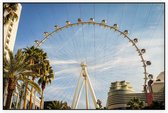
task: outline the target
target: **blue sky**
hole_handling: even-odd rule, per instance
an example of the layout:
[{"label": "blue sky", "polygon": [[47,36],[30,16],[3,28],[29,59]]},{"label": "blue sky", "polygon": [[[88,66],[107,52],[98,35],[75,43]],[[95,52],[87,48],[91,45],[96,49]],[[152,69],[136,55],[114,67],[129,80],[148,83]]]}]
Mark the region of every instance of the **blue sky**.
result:
[{"label": "blue sky", "polygon": [[[106,104],[107,92],[109,91],[110,83],[116,81],[125,80],[130,82],[136,92],[141,92],[143,87],[144,80],[142,64],[138,55],[133,46],[118,33],[98,26],[88,25],[81,25],[66,29],[58,33],[53,34],[41,47],[47,52],[51,63],[55,72],[55,79],[52,84],[47,86],[44,95],[46,100],[52,100],[54,99],[67,101],[70,105],[72,100],[74,90],[76,86],[77,79],[81,71],[80,64],[83,61],[87,63],[90,78],[97,97],[98,98],[103,101],[103,106],[107,105]],[[72,23],[76,23],[78,18],[82,18],[83,21],[88,21],[91,17],[95,19],[96,22],[101,22],[104,18],[109,26],[118,23],[120,31],[129,30],[129,36],[132,38],[139,38],[138,47],[141,48],[145,48],[147,52],[143,55],[146,60],[151,60],[152,65],[146,69],[156,77],[161,71],[164,71],[164,4],[22,4],[22,10],[14,52],[18,49],[33,45],[35,40],[42,40],[44,37],[42,32],[52,32],[55,25],[64,26],[67,19]],[[84,108],[85,104],[84,100],[84,96],[82,93],[78,108]],[[89,108],[94,108],[91,103]],[[90,99],[88,100],[92,103]]]}]

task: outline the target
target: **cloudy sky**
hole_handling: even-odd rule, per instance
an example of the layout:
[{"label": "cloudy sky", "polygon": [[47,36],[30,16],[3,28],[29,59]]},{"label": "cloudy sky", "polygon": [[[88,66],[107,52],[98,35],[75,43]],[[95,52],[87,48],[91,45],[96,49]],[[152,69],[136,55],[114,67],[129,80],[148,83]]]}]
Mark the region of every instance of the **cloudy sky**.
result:
[{"label": "cloudy sky", "polygon": [[[45,100],[61,100],[66,101],[71,104],[79,75],[81,71],[80,62],[86,62],[89,75],[97,98],[102,100],[104,107],[106,104],[107,94],[109,90],[110,84],[112,82],[126,80],[132,85],[135,92],[142,92],[144,81],[143,69],[141,61],[136,50],[126,38],[125,38],[117,32],[99,26],[89,25],[79,25],[61,31],[50,36],[41,46],[47,54],[55,72],[55,78],[51,85],[47,85],[45,92]],[[101,20],[105,19],[108,25],[118,24],[121,31],[128,30],[130,39],[138,38],[138,47],[147,49],[144,55],[145,60],[150,60],[153,64],[147,68],[147,71],[156,77],[160,72],[164,71],[164,4],[22,4],[22,11],[15,46],[15,51],[20,48],[23,48],[34,45],[34,40],[42,40],[44,37],[42,32],[52,32],[55,25],[64,26],[66,21],[68,20],[72,23],[76,23],[78,18],[82,18],[83,21],[88,21],[91,17],[97,22],[101,22]],[[85,90],[83,90],[78,108],[85,108],[84,94]],[[90,108],[93,108],[92,99],[89,96]]]}]

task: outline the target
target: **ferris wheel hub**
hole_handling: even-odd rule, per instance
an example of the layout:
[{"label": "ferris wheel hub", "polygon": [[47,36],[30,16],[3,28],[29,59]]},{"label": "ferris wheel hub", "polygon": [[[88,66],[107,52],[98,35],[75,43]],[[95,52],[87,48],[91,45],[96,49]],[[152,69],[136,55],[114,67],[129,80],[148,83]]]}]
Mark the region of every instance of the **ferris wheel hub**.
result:
[{"label": "ferris wheel hub", "polygon": [[83,68],[87,67],[86,63],[85,62],[81,62],[81,67]]}]

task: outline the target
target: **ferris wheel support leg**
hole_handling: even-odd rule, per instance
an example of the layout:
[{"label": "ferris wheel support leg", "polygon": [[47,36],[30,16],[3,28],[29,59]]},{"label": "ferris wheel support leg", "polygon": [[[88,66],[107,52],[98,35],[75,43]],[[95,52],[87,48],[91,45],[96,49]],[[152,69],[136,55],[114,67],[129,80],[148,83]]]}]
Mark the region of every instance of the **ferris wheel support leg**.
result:
[{"label": "ferris wheel support leg", "polygon": [[80,75],[81,76],[79,76],[77,84],[73,98],[72,104],[71,107],[73,110],[74,106],[76,99],[77,93],[79,89],[79,86],[80,80],[82,76],[82,71]]},{"label": "ferris wheel support leg", "polygon": [[90,80],[88,73],[86,73],[87,75],[87,80],[90,91],[92,98],[95,108],[98,108],[97,102],[97,98],[96,97],[91,83]]},{"label": "ferris wheel support leg", "polygon": [[81,94],[83,88],[84,80],[83,80],[78,93],[77,100],[75,102],[74,109],[76,109],[78,105]]},{"label": "ferris wheel support leg", "polygon": [[87,77],[85,77],[85,87],[86,99],[86,109],[90,108],[89,107],[88,96],[88,94],[87,81]]}]

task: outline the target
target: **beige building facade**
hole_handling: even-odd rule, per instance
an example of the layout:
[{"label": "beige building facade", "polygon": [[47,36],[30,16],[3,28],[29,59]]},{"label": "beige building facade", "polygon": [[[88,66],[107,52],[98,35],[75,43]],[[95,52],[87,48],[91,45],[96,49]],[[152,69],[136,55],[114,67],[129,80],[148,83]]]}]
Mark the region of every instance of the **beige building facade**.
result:
[{"label": "beige building facade", "polygon": [[[137,97],[138,98],[142,101],[146,102],[146,95],[143,93],[135,93],[132,88],[129,82],[123,81],[119,81],[111,83],[111,86],[109,91],[108,94],[107,102],[106,107],[109,109],[126,109],[127,106],[128,108],[127,104],[133,97]],[[153,101],[157,101],[164,102],[165,100],[165,93],[164,88],[165,90],[164,83],[164,72],[161,72],[154,81],[152,85],[153,95]],[[146,103],[145,103],[146,105],[148,104]]]},{"label": "beige building facade", "polygon": [[[17,20],[15,17],[11,18],[9,22],[5,24],[4,25],[4,30],[3,34],[4,38],[4,52],[8,51],[7,50],[8,47],[12,52],[14,49],[14,47],[17,33],[19,22],[22,8],[21,4],[18,4],[18,7],[15,13],[16,13],[18,17],[17,16]],[[8,14],[8,13],[6,10],[4,13],[4,16]]]},{"label": "beige building facade", "polygon": [[[15,12],[17,15],[17,19],[13,17],[13,18],[10,19],[8,23],[4,24],[3,34],[4,40],[4,53],[6,53],[8,59],[8,54],[7,49],[11,50],[12,52],[14,49],[15,43],[18,27],[21,14],[22,7],[23,6],[19,3],[18,2],[17,9]],[[12,96],[12,100],[10,105],[10,109],[23,109],[24,98],[26,97],[27,109],[29,109],[30,94],[30,90],[29,89],[27,95],[23,95],[23,97],[21,100],[20,97],[21,95],[20,94],[21,90],[25,91],[25,89],[21,88],[20,89],[21,85],[17,85],[15,90]],[[33,108],[31,109],[40,109],[40,103],[41,99],[39,97],[37,92],[35,90],[33,93]],[[7,87],[8,84],[6,82],[6,86],[4,90],[3,101],[3,106],[5,106],[6,105],[7,95],[8,94]],[[6,10],[3,15],[4,15],[4,18],[8,13]],[[21,105],[18,104],[21,103]],[[23,94],[25,94],[24,92]],[[31,90],[31,87],[30,88]]]}]

